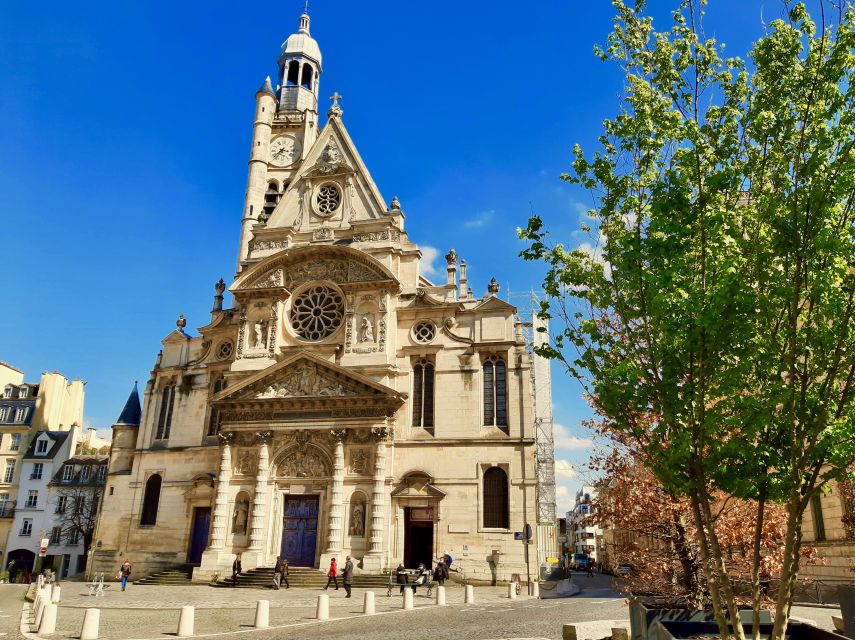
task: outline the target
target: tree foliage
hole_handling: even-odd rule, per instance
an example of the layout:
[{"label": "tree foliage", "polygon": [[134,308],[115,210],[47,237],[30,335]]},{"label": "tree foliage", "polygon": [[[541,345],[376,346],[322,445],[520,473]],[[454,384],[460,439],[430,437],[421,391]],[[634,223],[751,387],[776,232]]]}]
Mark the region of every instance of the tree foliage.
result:
[{"label": "tree foliage", "polygon": [[542,316],[563,319],[563,330],[538,351],[563,362],[586,386],[607,426],[637,441],[645,453],[645,464],[666,491],[689,500],[699,557],[723,638],[731,637],[726,621],[737,619],[737,597],[713,511],[719,491],[757,504],[751,574],[753,603],[759,611],[763,529],[769,502],[783,505],[787,516],[773,640],[782,638],[799,568],[802,517],[811,499],[828,481],[844,479],[855,456],[855,152],[854,15],[852,5],[822,2],[819,25],[802,4],[783,5],[785,16],[770,23],[745,60],[723,56],[723,45],[703,34],[704,1],[683,0],[674,12],[670,31],[656,32],[641,0],[632,5],[616,0],[615,28],[599,57],[619,65],[626,76],[623,103],[617,116],[605,121],[599,149],[589,156],[576,146],[571,171],[561,177],[592,192],[594,205],[589,214],[598,240],[595,253],[551,243],[540,216],[533,215],[520,235],[530,243],[521,255],[547,265]]}]

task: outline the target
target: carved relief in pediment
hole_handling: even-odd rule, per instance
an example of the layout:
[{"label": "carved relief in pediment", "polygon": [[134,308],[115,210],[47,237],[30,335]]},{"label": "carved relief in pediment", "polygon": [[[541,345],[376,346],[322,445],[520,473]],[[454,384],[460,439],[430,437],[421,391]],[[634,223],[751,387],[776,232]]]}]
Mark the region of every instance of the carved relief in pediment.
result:
[{"label": "carved relief in pediment", "polygon": [[257,399],[306,397],[338,396],[349,396],[358,395],[355,390],[346,386],[334,378],[322,372],[315,363],[305,362],[297,365],[287,371],[282,379],[275,381],[253,397]]},{"label": "carved relief in pediment", "polygon": [[247,284],[245,288],[253,289],[260,288],[273,288],[286,287],[293,290],[306,282],[318,280],[327,280],[339,283],[367,282],[381,279],[381,276],[371,269],[355,261],[342,259],[328,259],[322,260],[307,261],[286,267],[277,266],[265,272]]},{"label": "carved relief in pediment", "polygon": [[340,149],[338,144],[334,139],[330,139],[326,146],[319,156],[313,167],[308,171],[307,175],[312,176],[325,176],[352,171],[351,168]]},{"label": "carved relief in pediment", "polygon": [[326,477],[331,474],[328,462],[324,456],[318,451],[311,449],[304,451],[297,449],[292,449],[281,456],[278,461],[277,472],[280,477],[295,477],[299,478],[312,477]]}]

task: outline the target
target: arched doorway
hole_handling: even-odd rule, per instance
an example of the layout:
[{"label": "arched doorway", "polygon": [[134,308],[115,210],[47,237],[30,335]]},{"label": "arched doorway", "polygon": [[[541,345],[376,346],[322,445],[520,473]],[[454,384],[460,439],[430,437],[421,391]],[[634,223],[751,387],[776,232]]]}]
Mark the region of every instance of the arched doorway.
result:
[{"label": "arched doorway", "polygon": [[[35,552],[25,549],[17,549],[8,553],[7,560],[6,570],[10,571],[10,582],[13,578],[13,572],[20,576],[23,571],[27,571],[32,573],[35,562]],[[12,570],[9,565],[14,561]]]}]

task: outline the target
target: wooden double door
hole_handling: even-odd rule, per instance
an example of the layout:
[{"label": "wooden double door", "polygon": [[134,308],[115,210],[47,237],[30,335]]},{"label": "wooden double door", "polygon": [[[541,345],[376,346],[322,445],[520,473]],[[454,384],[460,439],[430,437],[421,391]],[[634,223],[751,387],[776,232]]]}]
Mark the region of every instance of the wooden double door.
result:
[{"label": "wooden double door", "polygon": [[286,496],[284,501],[283,532],[281,547],[281,556],[288,560],[290,566],[315,567],[318,531],[319,496],[299,495],[301,496]]}]

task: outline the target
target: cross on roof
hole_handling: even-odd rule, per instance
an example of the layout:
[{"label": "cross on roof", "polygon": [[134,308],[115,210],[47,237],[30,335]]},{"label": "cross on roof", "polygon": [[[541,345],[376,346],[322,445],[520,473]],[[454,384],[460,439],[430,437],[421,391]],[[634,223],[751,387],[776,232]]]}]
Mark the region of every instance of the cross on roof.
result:
[{"label": "cross on roof", "polygon": [[341,96],[337,91],[329,98],[333,100],[333,107],[339,106],[338,105],[338,101],[343,98],[342,94]]}]

